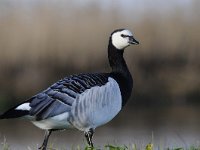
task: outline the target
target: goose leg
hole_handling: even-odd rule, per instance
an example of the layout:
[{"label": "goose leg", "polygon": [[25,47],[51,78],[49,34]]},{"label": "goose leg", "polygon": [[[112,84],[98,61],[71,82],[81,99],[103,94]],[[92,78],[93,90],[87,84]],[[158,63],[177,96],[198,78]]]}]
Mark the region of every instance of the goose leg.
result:
[{"label": "goose leg", "polygon": [[39,150],[46,150],[47,149],[47,145],[49,137],[51,134],[52,130],[46,130],[45,133],[45,135],[43,143],[41,147],[39,147]]},{"label": "goose leg", "polygon": [[93,129],[89,129],[89,131],[85,132],[85,136],[88,144],[89,146],[89,147],[93,148],[93,144],[92,139],[94,132],[94,130]]}]

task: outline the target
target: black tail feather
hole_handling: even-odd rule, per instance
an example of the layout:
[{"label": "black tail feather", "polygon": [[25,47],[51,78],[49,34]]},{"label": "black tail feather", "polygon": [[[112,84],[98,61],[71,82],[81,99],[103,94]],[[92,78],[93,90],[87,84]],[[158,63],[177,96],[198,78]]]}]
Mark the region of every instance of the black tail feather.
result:
[{"label": "black tail feather", "polygon": [[0,119],[4,119],[3,115],[4,114],[0,115]]},{"label": "black tail feather", "polygon": [[0,114],[0,119],[5,119],[14,118],[18,118],[29,114],[29,111],[25,110],[17,110],[14,108],[11,109],[7,111],[1,115]]}]

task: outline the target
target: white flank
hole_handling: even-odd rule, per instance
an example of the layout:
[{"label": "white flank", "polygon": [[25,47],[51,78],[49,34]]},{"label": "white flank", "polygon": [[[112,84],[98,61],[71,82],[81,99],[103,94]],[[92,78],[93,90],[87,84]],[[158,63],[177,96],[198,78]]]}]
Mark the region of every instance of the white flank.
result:
[{"label": "white flank", "polygon": [[73,120],[70,120],[73,125],[80,130],[85,131],[86,131],[90,128],[95,128],[104,124],[105,124],[110,121],[118,114],[121,109],[122,105],[122,99],[120,89],[117,82],[112,78],[110,77],[105,85],[100,87],[98,86],[92,88],[87,90],[78,97],[77,101],[72,107],[72,111],[71,113]]},{"label": "white flank", "polygon": [[59,115],[49,118],[45,119],[46,120],[36,121],[32,121],[33,124],[38,127],[42,129],[46,129],[44,130],[51,129],[62,129],[71,128],[71,126],[68,122],[69,113],[67,112],[65,113],[63,113]]},{"label": "white flank", "polygon": [[15,108],[15,110],[28,110],[29,112],[30,108],[31,110],[30,103],[24,103]]},{"label": "white flank", "polygon": [[118,49],[123,49],[130,45],[129,42],[129,38],[128,37],[124,37],[120,36],[123,35],[121,34],[129,36],[133,36],[131,32],[128,30],[121,30],[123,31],[115,32],[112,36],[112,44]]}]

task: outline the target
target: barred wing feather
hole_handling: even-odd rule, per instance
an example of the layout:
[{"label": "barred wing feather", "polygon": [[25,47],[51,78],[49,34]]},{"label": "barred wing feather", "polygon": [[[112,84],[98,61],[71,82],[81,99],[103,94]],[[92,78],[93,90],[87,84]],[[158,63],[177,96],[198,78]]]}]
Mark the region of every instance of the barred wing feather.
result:
[{"label": "barred wing feather", "polygon": [[96,86],[101,86],[105,85],[108,81],[108,74],[101,74],[95,73],[97,74],[87,74],[73,75],[65,78],[57,82],[51,86],[46,90],[40,93],[33,97],[29,100],[31,109],[30,110],[29,114],[30,116],[34,116],[36,120],[41,120],[45,119],[61,114],[65,112],[70,112],[72,104],[76,101],[77,97],[84,92],[89,89]]}]

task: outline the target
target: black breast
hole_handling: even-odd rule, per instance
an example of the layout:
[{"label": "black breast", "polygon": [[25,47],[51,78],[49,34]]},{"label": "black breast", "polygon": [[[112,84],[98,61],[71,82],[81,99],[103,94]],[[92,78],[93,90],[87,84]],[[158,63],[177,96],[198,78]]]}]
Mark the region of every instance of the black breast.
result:
[{"label": "black breast", "polygon": [[131,75],[129,76],[127,76],[124,74],[116,72],[112,72],[111,74],[110,72],[110,76],[116,80],[119,85],[120,91],[121,91],[122,99],[122,107],[126,104],[128,100],[131,95],[132,90],[133,86],[133,81]]}]

